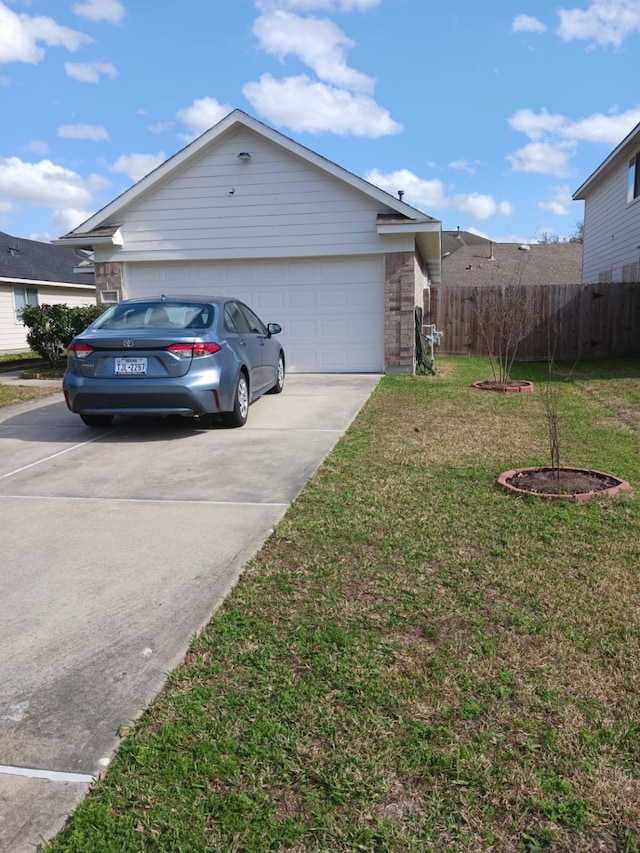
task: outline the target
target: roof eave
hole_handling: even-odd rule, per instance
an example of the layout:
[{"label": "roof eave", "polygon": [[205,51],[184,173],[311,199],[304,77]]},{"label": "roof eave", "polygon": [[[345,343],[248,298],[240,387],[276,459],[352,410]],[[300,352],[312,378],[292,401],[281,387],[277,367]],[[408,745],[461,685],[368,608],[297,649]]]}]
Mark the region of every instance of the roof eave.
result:
[{"label": "roof eave", "polygon": [[113,233],[101,235],[87,231],[80,233],[74,233],[73,231],[61,238],[49,241],[55,245],[62,245],[68,247],[74,247],[90,249],[96,246],[109,246],[115,248],[122,248],[124,245],[121,229],[118,227]]},{"label": "roof eave", "polygon": [[55,281],[39,279],[29,279],[7,276],[0,276],[0,284],[18,284],[21,286],[25,285],[34,286],[66,287],[68,288],[90,290],[95,291],[96,284],[62,281]]},{"label": "roof eave", "polygon": [[417,220],[397,220],[379,219],[377,223],[377,233],[382,237],[403,234],[413,235],[423,261],[425,265],[431,282],[437,284],[441,282],[441,222],[430,218],[424,218]]},{"label": "roof eave", "polygon": [[600,165],[572,195],[572,199],[575,201],[585,200],[586,193],[593,184],[597,181],[613,162],[623,155],[624,151],[633,144],[637,145],[640,140],[640,122],[632,130],[619,144]]}]

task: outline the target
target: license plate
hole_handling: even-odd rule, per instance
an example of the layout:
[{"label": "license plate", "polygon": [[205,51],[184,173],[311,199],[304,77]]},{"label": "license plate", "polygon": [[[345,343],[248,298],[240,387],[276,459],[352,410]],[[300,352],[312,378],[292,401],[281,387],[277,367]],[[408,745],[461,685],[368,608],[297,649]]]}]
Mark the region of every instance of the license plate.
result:
[{"label": "license plate", "polygon": [[147,372],[147,358],[125,357],[115,359],[115,375],[145,375]]}]

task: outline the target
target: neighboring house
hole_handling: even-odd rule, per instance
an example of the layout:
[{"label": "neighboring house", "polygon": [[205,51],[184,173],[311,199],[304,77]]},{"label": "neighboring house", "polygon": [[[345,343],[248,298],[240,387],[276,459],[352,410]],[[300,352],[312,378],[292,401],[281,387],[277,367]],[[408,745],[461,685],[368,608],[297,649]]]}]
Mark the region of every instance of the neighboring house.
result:
[{"label": "neighboring house", "polygon": [[639,123],[573,195],[573,200],[584,200],[584,235],[582,277],[583,283],[602,283],[618,281],[629,281],[634,282],[639,280],[640,243],[640,125]]},{"label": "neighboring house", "polygon": [[19,352],[27,349],[26,338],[27,330],[21,320],[21,312],[25,305],[36,305],[62,303],[72,306],[82,306],[96,304],[93,266],[88,266],[86,272],[82,261],[71,251],[45,243],[18,238],[0,231],[0,352]]},{"label": "neighboring house", "polygon": [[474,285],[478,286],[520,284],[578,284],[581,280],[582,244],[569,242],[520,244],[516,243],[498,243],[468,232],[443,231],[442,236],[442,286],[461,285]]},{"label": "neighboring house", "polygon": [[74,230],[55,243],[93,250],[99,300],[157,295],[218,293],[244,299],[266,322],[280,322],[289,370],[296,372],[413,372],[415,365],[415,307],[423,304],[423,289],[440,280],[441,223],[256,120],[237,109]]}]

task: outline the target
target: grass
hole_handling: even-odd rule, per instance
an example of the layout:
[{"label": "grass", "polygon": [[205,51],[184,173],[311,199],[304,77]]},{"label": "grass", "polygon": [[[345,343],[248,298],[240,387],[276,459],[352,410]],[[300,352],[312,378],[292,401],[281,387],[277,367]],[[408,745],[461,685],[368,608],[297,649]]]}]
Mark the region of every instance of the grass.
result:
[{"label": "grass", "polygon": [[[14,353],[0,354],[0,374],[3,368],[10,369],[14,363],[19,364],[23,374],[28,375],[32,379],[61,379],[64,371],[58,369],[42,367],[28,369],[24,363],[27,359],[36,362],[41,361],[41,357],[30,351],[20,353]],[[25,378],[25,384],[17,385],[8,385],[0,383],[0,407],[4,407],[15,403],[28,401],[41,398],[55,393],[58,389],[47,387],[29,385],[29,379]]]},{"label": "grass", "polygon": [[15,403],[28,401],[41,398],[55,393],[59,390],[54,387],[36,386],[29,386],[29,380],[25,380],[25,385],[5,385],[0,383],[0,407],[11,405]]},{"label": "grass", "polygon": [[[548,463],[542,388],[530,395],[501,395],[469,388],[473,381],[488,378],[484,360],[439,358],[436,377],[385,377],[359,416],[266,543],[153,704],[132,727],[109,771],[47,849],[50,853],[137,851],[295,851],[450,852],[640,851],[640,691],[639,504],[632,494],[580,504],[509,495],[494,486],[497,474],[513,467]],[[640,360],[560,364],[561,464],[607,471],[639,487]],[[516,365],[514,377],[544,381],[544,365]]]}]

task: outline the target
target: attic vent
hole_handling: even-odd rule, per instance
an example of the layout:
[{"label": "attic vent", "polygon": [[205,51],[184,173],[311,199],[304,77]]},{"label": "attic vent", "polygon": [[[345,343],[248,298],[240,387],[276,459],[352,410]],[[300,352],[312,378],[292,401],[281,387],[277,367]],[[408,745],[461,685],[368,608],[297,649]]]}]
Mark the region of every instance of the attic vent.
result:
[{"label": "attic vent", "polygon": [[14,245],[12,245],[7,248],[8,253],[15,257],[19,255],[19,250],[18,246]]}]

